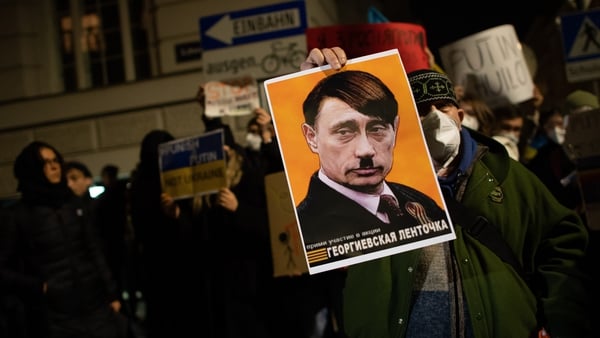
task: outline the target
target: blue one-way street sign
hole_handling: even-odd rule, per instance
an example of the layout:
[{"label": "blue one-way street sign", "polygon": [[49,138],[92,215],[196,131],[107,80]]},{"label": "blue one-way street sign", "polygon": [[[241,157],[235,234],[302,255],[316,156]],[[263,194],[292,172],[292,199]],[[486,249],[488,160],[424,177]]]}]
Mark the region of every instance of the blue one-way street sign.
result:
[{"label": "blue one-way street sign", "polygon": [[307,27],[305,6],[304,1],[293,1],[291,2],[221,14],[200,18],[201,43],[204,50],[208,50],[221,48],[296,35],[303,34]]},{"label": "blue one-way street sign", "polygon": [[203,75],[206,80],[228,80],[243,75],[252,77],[259,80],[292,72],[299,70],[301,62],[306,58],[306,42],[305,31],[307,27],[307,16],[306,5],[304,1],[293,1],[284,3],[209,16],[199,19],[201,33]]}]

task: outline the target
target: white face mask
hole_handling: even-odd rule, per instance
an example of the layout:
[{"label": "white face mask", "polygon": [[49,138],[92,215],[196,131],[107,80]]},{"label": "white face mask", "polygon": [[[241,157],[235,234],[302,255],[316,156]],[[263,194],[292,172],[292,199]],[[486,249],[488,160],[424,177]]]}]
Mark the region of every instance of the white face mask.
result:
[{"label": "white face mask", "polygon": [[563,143],[565,139],[566,129],[560,126],[555,126],[550,132],[548,136],[551,140],[558,144],[563,144]]},{"label": "white face mask", "polygon": [[517,142],[515,142],[515,137],[514,133],[508,132],[502,132],[504,133],[499,133],[491,137],[496,140],[505,147],[509,156],[515,160],[519,161],[519,151]]},{"label": "white face mask", "polygon": [[253,133],[247,133],[246,138],[246,142],[248,147],[253,150],[256,151],[260,150],[262,142],[262,138],[258,135]]},{"label": "white face mask", "polygon": [[476,117],[473,116],[465,113],[461,125],[477,131],[478,129],[479,131],[479,123]]},{"label": "white face mask", "polygon": [[458,154],[460,143],[460,131],[458,126],[453,119],[438,110],[433,110],[424,117],[421,121],[427,145],[431,156],[433,160],[436,171],[447,167]]},{"label": "white face mask", "polygon": [[519,143],[519,137],[513,132],[506,131],[502,131],[497,134],[506,138],[512,143],[516,145]]}]

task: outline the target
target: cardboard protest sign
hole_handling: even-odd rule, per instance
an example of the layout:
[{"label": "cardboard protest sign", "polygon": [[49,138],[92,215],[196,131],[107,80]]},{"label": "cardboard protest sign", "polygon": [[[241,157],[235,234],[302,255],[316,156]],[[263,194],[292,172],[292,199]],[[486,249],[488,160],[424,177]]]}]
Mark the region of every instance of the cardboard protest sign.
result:
[{"label": "cardboard protest sign", "polygon": [[159,145],[159,162],[162,190],[176,199],[189,198],[194,196],[216,192],[220,188],[226,186],[225,165],[225,157],[223,149],[224,139],[222,128],[197,136],[173,140]]},{"label": "cardboard protest sign", "polygon": [[406,23],[392,22],[388,23],[357,24],[349,25],[340,25],[308,28],[306,31],[307,47],[309,51],[314,48],[322,48],[336,46],[343,48],[349,59],[397,48],[401,56],[403,65],[407,73],[416,70],[429,68],[429,62],[425,49],[427,45],[425,28],[421,25]]},{"label": "cardboard protest sign", "polygon": [[586,111],[568,115],[568,123],[563,146],[568,155],[573,159],[576,165],[576,173],[579,186],[582,193],[583,201],[585,205],[587,223],[590,228],[594,230],[600,230],[600,134],[597,133],[600,128],[600,108]]},{"label": "cardboard protest sign", "polygon": [[503,104],[507,101],[517,104],[532,98],[534,85],[518,38],[512,25],[503,25],[485,30],[441,47],[439,51],[443,67],[455,85],[463,86],[466,93],[472,93],[482,98],[489,105],[493,107]]},{"label": "cardboard protest sign", "polygon": [[[398,51],[391,50],[349,60],[341,71],[333,71],[329,65],[266,80],[265,89],[277,133],[289,188],[310,274],[338,268],[454,239],[455,235],[449,218],[426,146],[412,94]],[[362,88],[388,88],[386,100],[398,103],[386,110],[387,122],[377,117],[350,109],[336,114],[334,110],[327,113],[320,109],[314,124],[325,123],[324,113],[333,120],[343,119],[331,127],[323,127],[316,141],[321,147],[311,144],[313,140],[307,136],[311,127],[305,120],[303,107],[308,95],[323,81],[349,75],[371,80],[379,85],[356,83],[352,89],[360,92]],[[392,221],[392,216],[384,217],[376,205],[381,204],[379,193],[358,192],[359,185],[346,184],[344,189],[331,178],[325,179],[319,176],[324,162],[336,162],[341,167],[353,167],[347,172],[358,172],[358,180],[375,178],[373,185],[385,189],[402,185],[401,189],[415,189],[409,198],[401,203],[406,221]],[[350,155],[355,151],[372,151],[370,147],[378,147],[382,154]],[[338,82],[325,90],[344,90]],[[349,96],[362,102],[362,96],[353,94]],[[379,111],[382,105],[366,105]],[[308,207],[320,209],[312,211]]]},{"label": "cardboard protest sign", "polygon": [[600,160],[598,157],[594,166],[588,169],[579,169],[577,175],[578,183],[581,189],[583,201],[585,205],[586,221],[590,229],[596,231],[600,231]]},{"label": "cardboard protest sign", "polygon": [[252,113],[253,109],[259,107],[259,95],[257,81],[250,77],[243,77],[234,79],[218,81],[210,81],[204,84],[205,104],[205,110],[204,114],[208,117],[213,118],[225,116],[237,116],[248,115]]},{"label": "cardboard protest sign", "polygon": [[274,277],[287,276],[297,276],[308,272],[301,241],[295,216],[294,209],[284,172],[277,172],[277,173],[266,175],[265,180],[267,203],[269,218],[272,259],[273,259]]},{"label": "cardboard protest sign", "polygon": [[564,144],[570,156],[576,160],[582,160],[587,158],[600,157],[600,135],[597,130],[600,130],[600,109],[594,109],[571,114],[566,117],[568,122],[566,125],[566,131]]}]

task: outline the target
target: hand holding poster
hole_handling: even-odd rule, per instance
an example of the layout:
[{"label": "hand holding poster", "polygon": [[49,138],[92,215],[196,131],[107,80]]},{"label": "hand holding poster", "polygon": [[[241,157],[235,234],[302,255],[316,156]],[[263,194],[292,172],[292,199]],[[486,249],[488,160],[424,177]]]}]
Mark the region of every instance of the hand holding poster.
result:
[{"label": "hand holding poster", "polygon": [[443,67],[455,85],[464,87],[466,93],[472,93],[482,98],[486,103],[492,107],[502,104],[507,100],[513,103],[519,103],[531,99],[533,95],[533,82],[519,41],[513,26],[509,25],[501,25],[464,38],[442,47],[439,50]]},{"label": "hand holding poster", "polygon": [[290,189],[310,274],[342,267],[454,239],[455,235],[441,193],[425,143],[409,84],[397,49],[349,60],[341,71],[333,71],[330,66],[323,66],[265,81],[265,87],[284,162],[287,181]]},{"label": "hand holding poster", "polygon": [[215,192],[220,188],[226,186],[225,167],[225,159],[223,147],[223,130],[219,129],[199,136],[173,140],[159,145],[159,162],[162,190],[170,195],[175,199],[189,198],[199,194],[207,194]]}]

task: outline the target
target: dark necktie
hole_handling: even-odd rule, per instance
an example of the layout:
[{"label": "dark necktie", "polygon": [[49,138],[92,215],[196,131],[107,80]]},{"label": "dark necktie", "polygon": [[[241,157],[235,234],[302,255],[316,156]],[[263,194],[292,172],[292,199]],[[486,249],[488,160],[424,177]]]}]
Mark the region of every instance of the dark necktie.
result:
[{"label": "dark necktie", "polygon": [[395,198],[391,195],[384,194],[380,196],[380,200],[378,210],[387,215],[390,223],[402,216],[403,214]]}]

